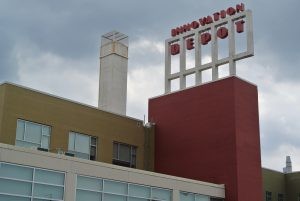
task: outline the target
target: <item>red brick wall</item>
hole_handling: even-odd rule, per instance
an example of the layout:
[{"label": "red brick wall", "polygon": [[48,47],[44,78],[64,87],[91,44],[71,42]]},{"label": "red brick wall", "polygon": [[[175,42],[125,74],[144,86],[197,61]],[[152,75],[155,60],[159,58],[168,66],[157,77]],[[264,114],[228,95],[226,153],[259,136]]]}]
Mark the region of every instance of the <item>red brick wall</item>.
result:
[{"label": "red brick wall", "polygon": [[262,184],[260,154],[259,127],[258,112],[257,87],[233,76],[226,79],[221,80],[149,100],[149,120],[156,123],[155,132],[155,171],[157,172],[209,182],[226,184],[226,201],[262,201]]}]

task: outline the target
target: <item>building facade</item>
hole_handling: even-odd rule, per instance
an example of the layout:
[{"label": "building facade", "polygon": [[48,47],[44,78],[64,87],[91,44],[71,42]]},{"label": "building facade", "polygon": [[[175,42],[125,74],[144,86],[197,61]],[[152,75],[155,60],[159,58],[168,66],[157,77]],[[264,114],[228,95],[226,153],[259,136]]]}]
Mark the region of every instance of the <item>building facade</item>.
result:
[{"label": "building facade", "polygon": [[71,101],[12,84],[5,83],[0,86],[0,142],[2,143],[32,148],[37,148],[56,153],[62,153],[81,158],[110,163],[147,170],[153,170],[153,158],[154,148],[152,143],[154,130],[150,128],[145,128],[142,121],[124,116],[100,110],[96,108]]},{"label": "building facade", "polygon": [[104,111],[85,105],[9,83],[3,83],[0,87],[0,201],[40,201],[44,200],[67,201],[105,200],[116,201],[144,201],[148,200],[163,201],[182,201],[195,200],[199,201],[222,200],[225,196],[224,184],[216,184],[181,178],[168,175],[153,173],[154,161],[154,127],[144,126],[142,121],[132,118]]},{"label": "building facade", "polygon": [[7,201],[84,201],[145,201],[149,200],[162,201],[186,201],[190,200],[207,201],[224,198],[225,194],[224,189],[224,185],[220,185],[192,180],[160,174],[129,168],[67,156],[59,154],[44,152],[0,143],[0,201]]},{"label": "building facade", "polygon": [[296,172],[286,173],[280,172],[273,170],[265,168],[262,168],[263,181],[264,195],[264,200],[267,201],[299,201],[300,199],[300,172]]},{"label": "building facade", "polygon": [[[96,200],[100,199],[145,201],[153,198],[151,192],[157,188],[167,189],[171,196],[171,200],[197,201],[204,200],[217,200],[228,199],[232,188],[225,178],[238,178],[248,182],[247,177],[234,176],[229,170],[235,170],[234,166],[229,165],[240,163],[227,160],[230,155],[222,157],[227,164],[215,158],[213,154],[214,149],[217,155],[221,146],[207,146],[207,151],[201,150],[212,142],[207,142],[201,145],[201,134],[186,130],[192,126],[185,126],[185,132],[179,135],[175,134],[182,131],[175,126],[183,123],[168,121],[170,126],[165,127],[159,120],[165,117],[163,113],[156,117],[151,116],[155,110],[151,110],[149,119],[157,124],[144,125],[140,120],[100,110],[96,108],[17,85],[8,83],[0,84],[0,148],[0,201],[49,200],[47,196],[55,196],[50,200]],[[300,172],[283,173],[263,168],[261,188],[263,201],[299,201],[300,193]],[[86,185],[105,185],[105,181],[117,181],[125,185],[128,190],[132,184],[146,194],[130,197],[129,190],[113,198],[108,195],[104,188],[93,190],[80,187],[80,180]],[[201,122],[194,122],[182,113],[178,116],[179,120],[191,123],[197,131],[201,126]],[[46,180],[35,181],[33,175],[37,174],[37,178],[46,179],[42,176],[38,176],[39,173],[52,175],[54,180],[48,184]],[[219,84],[223,82],[245,82],[234,78],[230,78],[226,80],[220,80]],[[136,174],[140,176],[138,180],[128,180],[127,175]],[[158,111],[166,112],[168,104],[166,101]],[[21,187],[25,191],[11,191],[14,185]],[[211,83],[206,85],[209,89],[218,83]],[[248,170],[243,175],[253,174],[253,170]],[[195,146],[183,146],[187,143],[196,143]],[[167,179],[170,183],[157,179],[162,177]],[[170,151],[168,155],[164,150],[164,146]],[[207,164],[213,170],[205,170]],[[25,171],[20,175],[13,171],[21,171]],[[183,186],[176,186],[179,180]],[[35,195],[34,193],[36,189],[41,192]],[[30,176],[25,178],[26,170]],[[53,193],[43,194],[45,190]],[[214,91],[230,92],[219,89]],[[216,142],[222,138],[215,138],[214,142]],[[175,146],[176,141],[182,145]],[[251,162],[260,161],[254,158]],[[164,174],[157,174],[152,172],[159,172]],[[166,131],[172,128],[176,130]],[[213,161],[219,161],[215,165]],[[195,170],[189,170],[192,166]]]}]

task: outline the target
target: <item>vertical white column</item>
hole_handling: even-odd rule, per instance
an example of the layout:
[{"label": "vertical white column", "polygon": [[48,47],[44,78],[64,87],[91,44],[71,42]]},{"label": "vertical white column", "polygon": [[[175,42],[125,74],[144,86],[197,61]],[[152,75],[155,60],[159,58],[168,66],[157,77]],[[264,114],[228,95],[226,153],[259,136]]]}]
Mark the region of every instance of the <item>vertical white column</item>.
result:
[{"label": "vertical white column", "polygon": [[180,81],[180,90],[185,89],[186,85],[186,80],[184,75],[183,74],[184,70],[185,72],[186,64],[186,45],[185,40],[184,38],[180,38],[180,79],[179,77]]},{"label": "vertical white column", "polygon": [[171,59],[170,46],[169,42],[166,41],[165,44],[165,93],[169,93],[171,90],[171,80],[170,82],[169,77],[171,73]]},{"label": "vertical white column", "polygon": [[217,32],[216,34],[217,30],[216,27],[213,25],[211,29],[212,39],[211,43],[212,47],[211,51],[212,61],[212,81],[214,81],[218,79],[218,70],[216,65],[218,58],[218,49],[217,36]]},{"label": "vertical white column", "polygon": [[75,174],[71,172],[67,172],[66,174],[65,183],[65,201],[75,201],[76,199],[76,174]]},{"label": "vertical white column", "polygon": [[236,75],[236,62],[234,61],[235,49],[235,27],[233,19],[228,22],[229,38],[229,70],[229,76]]},{"label": "vertical white column", "polygon": [[200,85],[202,82],[201,71],[199,71],[199,70],[201,63],[200,58],[201,60],[201,48],[199,40],[199,32],[196,32],[195,35],[195,40],[194,38],[195,44],[195,85]]},{"label": "vertical white column", "polygon": [[254,55],[254,51],[253,34],[253,25],[252,12],[249,10],[246,11],[247,19],[246,17],[247,21],[246,23],[247,29],[247,49],[248,55],[249,53],[251,57],[252,56]]},{"label": "vertical white column", "polygon": [[180,194],[179,190],[175,189],[173,189],[172,199],[173,197],[172,201],[180,201]]}]

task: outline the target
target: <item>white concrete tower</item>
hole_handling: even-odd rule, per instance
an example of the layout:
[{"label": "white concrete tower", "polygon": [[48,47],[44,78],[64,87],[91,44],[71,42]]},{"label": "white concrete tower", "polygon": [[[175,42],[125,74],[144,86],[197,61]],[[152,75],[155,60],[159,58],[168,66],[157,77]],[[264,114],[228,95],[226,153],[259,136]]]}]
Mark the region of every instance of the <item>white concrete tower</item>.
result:
[{"label": "white concrete tower", "polygon": [[292,164],[290,156],[286,156],[286,167],[283,168],[283,172],[286,173],[292,173]]},{"label": "white concrete tower", "polygon": [[128,36],[116,31],[112,31],[102,36],[101,42],[100,55],[100,72],[99,89],[99,93],[98,108],[104,110],[123,115],[126,115],[127,84],[128,58]]}]

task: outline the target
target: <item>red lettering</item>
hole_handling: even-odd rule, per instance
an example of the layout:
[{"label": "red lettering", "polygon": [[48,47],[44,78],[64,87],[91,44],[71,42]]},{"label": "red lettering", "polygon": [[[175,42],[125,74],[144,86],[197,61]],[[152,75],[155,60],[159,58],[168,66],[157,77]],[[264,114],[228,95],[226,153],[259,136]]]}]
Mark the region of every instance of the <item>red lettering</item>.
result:
[{"label": "red lettering", "polygon": [[239,6],[239,4],[236,5],[236,12],[241,12],[245,10],[245,6],[242,2]]},{"label": "red lettering", "polygon": [[217,32],[217,36],[222,39],[226,38],[228,35],[228,29],[226,27],[222,27],[220,28],[219,28]]},{"label": "red lettering", "polygon": [[183,32],[186,32],[191,30],[191,24],[187,24],[183,25],[182,30],[183,28]]},{"label": "red lettering", "polygon": [[193,21],[191,25],[193,29],[197,29],[199,27],[199,23],[197,21]]},{"label": "red lettering", "polygon": [[[232,16],[236,14],[237,13],[245,11],[245,5],[242,3],[238,4],[237,3],[235,7],[230,7],[224,10],[222,10],[218,12],[213,13],[213,15],[209,15],[205,17],[201,18],[197,21],[193,21],[190,23],[182,25],[182,26],[171,29],[171,36],[174,37],[176,36],[184,33],[190,31],[190,30],[199,28],[200,26],[204,26],[220,20],[225,18],[228,16]],[[244,31],[244,25],[242,25],[246,22],[242,21],[244,22],[236,22],[236,30],[239,34],[240,33]],[[224,29],[223,28],[219,31],[223,33]]]},{"label": "red lettering", "polygon": [[171,36],[174,37],[177,35],[176,29],[172,29],[171,32]]},{"label": "red lettering", "polygon": [[183,31],[181,28],[182,27],[178,27],[174,30],[176,31],[176,35],[178,35],[184,32]]},{"label": "red lettering", "polygon": [[236,11],[233,7],[229,7],[226,12],[227,12],[227,14],[231,16],[235,14],[236,12]]},{"label": "red lettering", "polygon": [[245,21],[244,20],[240,20],[240,21],[235,22],[236,28],[237,33],[241,33],[244,32],[244,25]]},{"label": "red lettering", "polygon": [[217,12],[213,14],[214,18],[214,21],[218,21],[220,17],[220,13],[218,12]]},{"label": "red lettering", "polygon": [[190,38],[186,40],[186,42],[187,50],[191,50],[194,49],[194,38]]},{"label": "red lettering", "polygon": [[200,40],[201,38],[201,44],[204,45],[209,44],[207,43],[211,41],[211,34],[209,33],[204,33],[202,34],[201,34],[200,38],[201,36]]},{"label": "red lettering", "polygon": [[180,50],[180,45],[178,44],[173,44],[170,46],[171,50],[171,55],[174,55],[179,54]]},{"label": "red lettering", "polygon": [[226,16],[226,11],[225,10],[221,10],[220,13],[221,18],[224,19]]},{"label": "red lettering", "polygon": [[213,22],[213,20],[211,16],[206,16],[208,17],[204,17],[200,19],[199,20],[199,21],[201,25],[202,26],[206,26],[204,25],[209,24]]}]

